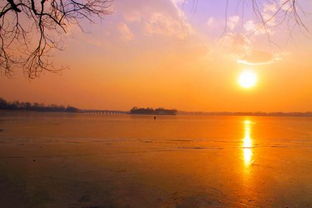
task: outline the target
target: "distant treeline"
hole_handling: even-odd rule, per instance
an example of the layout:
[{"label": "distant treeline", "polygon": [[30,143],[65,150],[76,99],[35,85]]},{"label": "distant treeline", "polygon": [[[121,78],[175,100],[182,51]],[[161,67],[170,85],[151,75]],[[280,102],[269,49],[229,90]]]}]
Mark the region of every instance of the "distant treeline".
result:
[{"label": "distant treeline", "polygon": [[38,103],[23,102],[17,101],[9,102],[2,98],[0,98],[0,110],[22,110],[29,111],[48,112],[77,112],[81,111],[77,108],[72,106],[67,106],[67,107],[59,105],[46,105]]},{"label": "distant treeline", "polygon": [[134,107],[130,110],[130,114],[139,114],[156,115],[175,115],[177,114],[177,110],[173,109],[157,108],[156,109],[150,108],[142,108]]}]

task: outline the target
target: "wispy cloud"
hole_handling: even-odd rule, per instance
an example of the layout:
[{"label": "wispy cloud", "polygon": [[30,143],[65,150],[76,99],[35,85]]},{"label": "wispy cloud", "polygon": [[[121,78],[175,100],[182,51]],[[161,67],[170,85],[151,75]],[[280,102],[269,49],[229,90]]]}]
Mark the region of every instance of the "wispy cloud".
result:
[{"label": "wispy cloud", "polygon": [[184,1],[180,0],[163,0],[148,2],[141,0],[134,0],[135,3],[124,5],[119,5],[119,12],[123,17],[126,24],[136,24],[136,30],[141,30],[141,34],[151,36],[155,35],[180,39],[184,39],[190,36],[193,31],[193,29],[186,16],[181,6]]},{"label": "wispy cloud", "polygon": [[206,24],[210,29],[215,22],[215,18],[213,17],[209,17],[206,23]]},{"label": "wispy cloud", "polygon": [[153,13],[150,17],[145,23],[145,30],[146,34],[152,35],[154,34],[172,37],[175,37],[179,39],[184,39],[190,35],[190,29],[187,25],[180,21],[169,16],[165,15],[161,13]]},{"label": "wispy cloud", "polygon": [[235,28],[238,24],[240,20],[240,17],[238,16],[232,16],[228,18],[227,25],[228,29],[232,30],[235,29]]},{"label": "wispy cloud", "polygon": [[121,39],[127,41],[132,40],[134,39],[134,35],[127,25],[128,24],[122,23],[121,23],[117,26],[120,34]]},{"label": "wispy cloud", "polygon": [[267,65],[275,63],[281,60],[282,60],[282,58],[280,54],[274,54],[269,52],[263,51],[259,51],[256,50],[252,51],[248,54],[237,59],[237,63],[252,66]]}]

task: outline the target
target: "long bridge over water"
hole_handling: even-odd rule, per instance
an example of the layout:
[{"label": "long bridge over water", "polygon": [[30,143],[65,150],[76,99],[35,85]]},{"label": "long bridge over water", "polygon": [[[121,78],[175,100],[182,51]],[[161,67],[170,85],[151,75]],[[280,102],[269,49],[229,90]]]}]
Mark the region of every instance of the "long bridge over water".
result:
[{"label": "long bridge over water", "polygon": [[110,110],[84,110],[81,112],[91,114],[106,115],[112,115],[123,114],[127,114],[130,112],[126,111]]}]

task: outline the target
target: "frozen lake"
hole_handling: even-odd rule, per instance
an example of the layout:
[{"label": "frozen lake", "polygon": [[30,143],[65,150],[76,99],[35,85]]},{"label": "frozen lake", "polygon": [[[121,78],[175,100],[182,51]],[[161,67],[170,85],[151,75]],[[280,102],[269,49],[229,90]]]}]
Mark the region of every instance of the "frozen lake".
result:
[{"label": "frozen lake", "polygon": [[0,120],[0,207],[71,208],[161,208],[252,207],[277,208],[312,207],[312,118],[290,117],[267,117],[175,116],[158,116],[155,121],[152,116],[67,114],[57,113],[1,113]]}]

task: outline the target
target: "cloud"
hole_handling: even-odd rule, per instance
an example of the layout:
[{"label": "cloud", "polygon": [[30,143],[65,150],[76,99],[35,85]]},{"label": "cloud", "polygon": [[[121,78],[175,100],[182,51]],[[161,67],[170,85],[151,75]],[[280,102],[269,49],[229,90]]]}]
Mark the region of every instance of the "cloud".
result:
[{"label": "cloud", "polygon": [[227,35],[222,38],[221,45],[230,56],[230,57],[234,59],[237,63],[251,66],[255,66],[272,64],[282,60],[282,55],[278,53],[269,52],[264,49],[257,49],[260,48],[253,43],[256,41],[247,36],[242,33],[228,33]]},{"label": "cloud", "polygon": [[131,31],[127,25],[128,24],[122,23],[117,26],[117,27],[121,37],[121,39],[128,41],[132,40],[134,39],[134,35]]},{"label": "cloud", "polygon": [[186,0],[170,0],[174,6],[177,12],[178,12],[178,16],[182,18],[185,18],[185,14],[183,10],[181,9],[181,5],[184,3],[186,3]]},{"label": "cloud", "polygon": [[279,0],[279,1],[264,3],[262,13],[263,19],[267,26],[275,26],[279,23],[283,22],[287,17],[289,14],[289,13],[293,11],[293,8],[292,1],[284,0]]},{"label": "cloud", "polygon": [[238,16],[232,16],[228,18],[227,27],[231,30],[235,29],[235,28],[238,24],[240,20],[240,17]]},{"label": "cloud", "polygon": [[182,8],[182,4],[186,1],[184,0],[159,0],[155,1],[149,0],[133,0],[133,2],[126,4],[117,3],[117,7],[118,11],[123,18],[126,24],[135,24],[136,31],[140,34],[151,36],[155,35],[180,39],[184,39],[190,36],[194,31],[187,18]]},{"label": "cloud", "polygon": [[215,22],[215,18],[211,17],[209,17],[206,23],[206,24],[208,27],[212,27],[212,26]]},{"label": "cloud", "polygon": [[240,33],[227,33],[221,40],[221,46],[229,53],[236,56],[241,56],[247,53],[250,49],[251,42],[250,41],[244,34]]},{"label": "cloud", "polygon": [[278,9],[278,8],[276,3],[266,3],[265,5],[264,3],[263,10],[265,12],[270,12],[275,13]]},{"label": "cloud", "polygon": [[250,53],[243,56],[241,58],[237,59],[237,63],[241,64],[254,66],[259,65],[266,65],[276,63],[276,62],[281,60],[282,59],[280,55],[275,55],[271,53],[263,51],[254,50],[250,52]]},{"label": "cloud", "polygon": [[124,17],[124,18],[126,21],[127,22],[133,23],[134,22],[141,22],[142,20],[142,14],[141,16],[140,12],[136,11],[133,11],[129,12],[125,12]]},{"label": "cloud", "polygon": [[160,35],[172,37],[175,37],[179,39],[184,39],[189,36],[190,32],[190,28],[182,22],[169,16],[165,15],[161,13],[152,13],[150,17],[145,23],[145,30],[146,34],[150,34],[151,35],[155,34]]},{"label": "cloud", "polygon": [[266,27],[263,23],[254,23],[256,22],[252,20],[248,20],[244,25],[244,27],[245,31],[252,34],[252,35],[256,35],[256,36],[260,35],[269,34],[273,34],[273,32],[270,28]]}]

